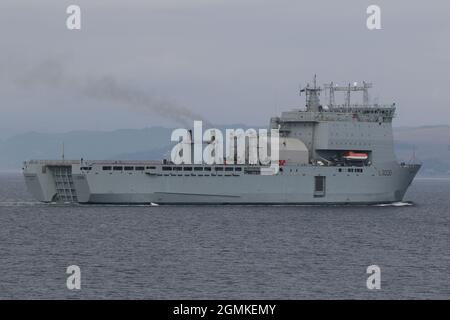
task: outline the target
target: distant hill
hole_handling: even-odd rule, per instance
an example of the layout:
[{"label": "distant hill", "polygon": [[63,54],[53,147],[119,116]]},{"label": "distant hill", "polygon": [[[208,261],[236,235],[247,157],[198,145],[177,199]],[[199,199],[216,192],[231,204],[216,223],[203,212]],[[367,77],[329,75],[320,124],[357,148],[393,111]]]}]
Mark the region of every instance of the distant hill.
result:
[{"label": "distant hill", "polygon": [[[139,129],[126,129],[111,131],[77,131],[55,134],[46,134],[33,132],[12,136],[0,142],[0,169],[19,169],[25,159],[48,159],[61,158],[63,141],[65,146],[65,157],[75,159],[126,159],[133,160],[168,158],[171,149],[170,136],[173,129],[160,127]],[[450,175],[450,126],[425,126],[423,127],[403,127],[394,129],[395,147],[398,160],[408,162],[415,155],[416,159],[422,161],[424,165],[420,175]],[[236,125],[222,126],[218,129],[231,128],[245,128],[245,126]]]},{"label": "distant hill", "polygon": [[120,154],[130,154],[163,148],[169,140],[172,129],[160,127],[152,127],[154,128],[137,129],[126,129],[107,132],[95,131],[78,131],[56,134],[45,134],[33,132],[14,136],[0,143],[0,169],[7,169],[20,168],[24,160],[33,159],[60,159],[62,154],[62,143],[64,142],[65,157],[68,159],[113,159]]}]

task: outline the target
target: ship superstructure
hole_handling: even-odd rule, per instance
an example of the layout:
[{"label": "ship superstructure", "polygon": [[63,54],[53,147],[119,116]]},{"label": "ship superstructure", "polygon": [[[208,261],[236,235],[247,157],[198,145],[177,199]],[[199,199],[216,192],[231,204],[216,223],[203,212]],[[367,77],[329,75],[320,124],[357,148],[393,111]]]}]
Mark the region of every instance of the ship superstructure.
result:
[{"label": "ship superstructure", "polygon": [[[319,88],[315,78],[313,84],[300,89],[306,98],[306,108],[287,111],[270,120],[270,129],[279,129],[279,171],[274,175],[261,174],[262,164],[186,164],[176,165],[167,159],[156,161],[52,160],[31,160],[24,163],[24,174],[27,186],[36,199],[45,202],[66,202],[112,204],[334,204],[387,203],[401,201],[420,167],[417,163],[398,163],[394,153],[392,126],[392,120],[395,114],[395,104],[387,105],[369,104],[368,90],[372,85],[368,83],[339,86],[331,83]],[[351,104],[351,94],[359,91],[363,93],[363,104]],[[342,105],[335,104],[334,93],[341,90],[347,97]],[[320,93],[326,93],[328,100],[326,106],[320,103]]]}]

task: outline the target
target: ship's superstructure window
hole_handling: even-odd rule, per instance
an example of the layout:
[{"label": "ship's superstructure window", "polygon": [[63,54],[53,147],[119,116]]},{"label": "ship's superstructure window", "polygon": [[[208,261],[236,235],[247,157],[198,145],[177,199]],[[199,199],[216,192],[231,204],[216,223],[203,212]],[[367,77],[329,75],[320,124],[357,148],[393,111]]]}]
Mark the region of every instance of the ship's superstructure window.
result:
[{"label": "ship's superstructure window", "polygon": [[156,169],[156,167],[154,166],[147,166],[146,169]]},{"label": "ship's superstructure window", "polygon": [[363,169],[361,168],[348,168],[347,171],[350,172],[355,172],[362,173],[363,171]]},{"label": "ship's superstructure window", "polygon": [[109,171],[113,168],[110,166],[104,166],[103,165],[102,170],[107,171]]},{"label": "ship's superstructure window", "polygon": [[[259,167],[248,167],[244,169],[244,173],[247,174],[251,174],[260,175],[261,173],[261,168]],[[280,171],[282,171],[282,168],[280,168]]]},{"label": "ship's superstructure window", "polygon": [[92,167],[80,167],[81,171],[82,170],[88,171],[92,169]]},{"label": "ship's superstructure window", "polygon": [[225,171],[233,171],[233,167],[227,167],[226,166]]},{"label": "ship's superstructure window", "polygon": [[236,166],[235,171],[242,171],[242,168],[241,167],[237,167]]},{"label": "ship's superstructure window", "polygon": [[223,167],[215,167],[215,171],[223,171]]},{"label": "ship's superstructure window", "polygon": [[192,171],[192,167],[184,167],[184,171]]},{"label": "ship's superstructure window", "polygon": [[142,166],[136,166],[135,169],[137,171],[143,171],[144,169],[144,167]]},{"label": "ship's superstructure window", "polygon": [[164,166],[162,168],[163,171],[172,171],[172,167]]},{"label": "ship's superstructure window", "polygon": [[194,167],[194,171],[203,171],[203,167]]},{"label": "ship's superstructure window", "polygon": [[133,166],[125,166],[124,169],[126,171],[132,171],[133,170]]},{"label": "ship's superstructure window", "polygon": [[204,171],[211,171],[211,167],[206,167],[205,166]]},{"label": "ship's superstructure window", "polygon": [[176,171],[182,171],[182,167],[173,167],[173,170]]},{"label": "ship's superstructure window", "polygon": [[123,167],[121,166],[114,166],[113,169],[115,171],[122,171]]}]

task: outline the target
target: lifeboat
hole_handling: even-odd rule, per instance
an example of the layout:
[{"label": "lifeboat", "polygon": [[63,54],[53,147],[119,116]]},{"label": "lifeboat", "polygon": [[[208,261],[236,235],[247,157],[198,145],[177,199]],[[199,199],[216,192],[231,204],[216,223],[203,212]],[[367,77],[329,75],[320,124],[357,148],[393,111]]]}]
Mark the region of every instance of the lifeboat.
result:
[{"label": "lifeboat", "polygon": [[344,159],[349,160],[367,160],[368,158],[368,154],[364,153],[360,153],[351,151],[346,151],[343,156]]}]

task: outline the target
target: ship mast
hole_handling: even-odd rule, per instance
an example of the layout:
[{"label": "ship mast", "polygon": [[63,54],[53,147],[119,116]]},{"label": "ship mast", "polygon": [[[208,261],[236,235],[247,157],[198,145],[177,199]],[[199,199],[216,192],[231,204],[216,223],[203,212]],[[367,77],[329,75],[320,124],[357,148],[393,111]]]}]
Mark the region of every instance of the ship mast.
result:
[{"label": "ship mast", "polygon": [[317,86],[316,75],[314,75],[313,83],[313,87],[310,87],[310,85],[308,82],[307,86],[300,90],[300,96],[303,91],[305,93],[306,101],[306,105],[307,111],[311,111],[315,112],[321,110],[320,99],[319,99],[321,88]]},{"label": "ship mast", "polygon": [[362,86],[358,86],[356,82],[352,85],[350,83],[346,86],[340,86],[336,85],[332,82],[324,85],[324,88],[328,90],[329,94],[329,108],[335,106],[335,91],[341,91],[346,93],[345,102],[345,107],[350,107],[351,103],[350,98],[352,91],[363,91],[363,106],[366,107],[369,105],[369,98],[368,89],[372,87],[372,83],[368,83],[364,81],[363,82]]}]

